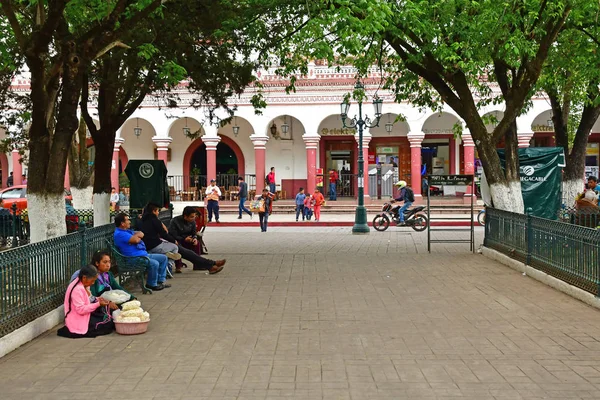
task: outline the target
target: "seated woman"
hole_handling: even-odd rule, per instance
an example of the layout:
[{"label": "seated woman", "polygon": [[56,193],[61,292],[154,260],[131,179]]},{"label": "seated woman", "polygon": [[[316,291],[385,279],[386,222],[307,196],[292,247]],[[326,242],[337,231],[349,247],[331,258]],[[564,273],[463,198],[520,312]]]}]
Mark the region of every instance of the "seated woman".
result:
[{"label": "seated woman", "polygon": [[[94,297],[100,297],[105,291],[116,290],[121,290],[130,295],[130,299],[126,301],[134,300],[136,298],[125,290],[116,280],[110,271],[111,263],[110,252],[103,250],[94,253],[90,264],[93,265],[98,269],[98,277],[94,283],[90,288],[91,294]],[[77,279],[79,272],[79,270],[72,275],[71,280]]]},{"label": "seated woman", "polygon": [[79,272],[78,278],[70,283],[66,291],[64,304],[65,320],[65,326],[58,330],[57,335],[70,338],[81,338],[85,337],[90,338],[111,333],[115,329],[114,324],[111,318],[109,309],[117,309],[116,305],[107,301],[100,297],[94,302],[90,302],[90,288],[97,279],[98,272],[95,266],[88,265],[81,268]]}]

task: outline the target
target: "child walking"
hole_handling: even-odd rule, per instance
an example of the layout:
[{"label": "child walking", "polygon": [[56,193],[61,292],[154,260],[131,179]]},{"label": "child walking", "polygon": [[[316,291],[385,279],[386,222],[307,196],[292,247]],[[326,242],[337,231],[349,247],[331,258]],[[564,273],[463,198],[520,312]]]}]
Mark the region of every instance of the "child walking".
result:
[{"label": "child walking", "polygon": [[315,190],[313,197],[314,201],[314,206],[315,222],[318,222],[320,219],[320,215],[321,207],[324,203],[325,202],[323,194],[318,190]]},{"label": "child walking", "polygon": [[306,196],[304,202],[304,214],[303,214],[306,219],[310,221],[312,217],[313,212],[312,209],[312,198],[310,194],[306,194]]},{"label": "child walking", "polygon": [[300,188],[295,200],[296,204],[296,221],[297,223],[299,219],[299,215],[302,214],[302,218],[303,222],[305,220],[304,207],[304,202],[306,198],[306,196],[304,193],[304,189]]}]

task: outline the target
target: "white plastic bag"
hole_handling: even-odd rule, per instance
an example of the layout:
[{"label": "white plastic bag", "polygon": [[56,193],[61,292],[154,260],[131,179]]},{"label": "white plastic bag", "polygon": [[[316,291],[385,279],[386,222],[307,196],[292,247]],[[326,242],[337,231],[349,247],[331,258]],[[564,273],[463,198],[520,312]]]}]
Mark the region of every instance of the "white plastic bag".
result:
[{"label": "white plastic bag", "polygon": [[112,290],[102,293],[101,297],[105,299],[105,300],[113,302],[116,304],[121,304],[126,302],[130,299],[131,295],[126,292],[122,290]]},{"label": "white plastic bag", "polygon": [[142,307],[140,302],[136,300],[132,300],[132,301],[127,302],[122,305],[122,310],[125,311],[138,308]]}]

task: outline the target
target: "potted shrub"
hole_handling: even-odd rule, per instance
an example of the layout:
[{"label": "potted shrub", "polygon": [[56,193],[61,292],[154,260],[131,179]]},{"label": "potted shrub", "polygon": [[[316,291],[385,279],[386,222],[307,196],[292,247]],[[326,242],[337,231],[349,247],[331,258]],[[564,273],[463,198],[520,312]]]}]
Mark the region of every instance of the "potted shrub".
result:
[{"label": "potted shrub", "polygon": [[129,197],[130,191],[130,182],[125,172],[122,172],[119,176],[119,186],[122,192],[128,197]]}]

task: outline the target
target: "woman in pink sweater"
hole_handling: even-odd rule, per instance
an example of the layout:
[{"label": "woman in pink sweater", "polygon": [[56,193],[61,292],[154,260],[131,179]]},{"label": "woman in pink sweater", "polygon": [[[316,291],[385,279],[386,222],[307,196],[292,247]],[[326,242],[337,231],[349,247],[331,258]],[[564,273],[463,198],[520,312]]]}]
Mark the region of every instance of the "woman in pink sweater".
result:
[{"label": "woman in pink sweater", "polygon": [[64,304],[65,320],[65,326],[59,329],[57,335],[70,338],[81,338],[85,337],[90,338],[111,333],[115,329],[114,324],[111,318],[109,307],[109,302],[101,297],[95,298],[92,296],[89,288],[96,281],[98,274],[96,266],[88,265],[81,268],[77,279],[71,282],[66,291]]}]

